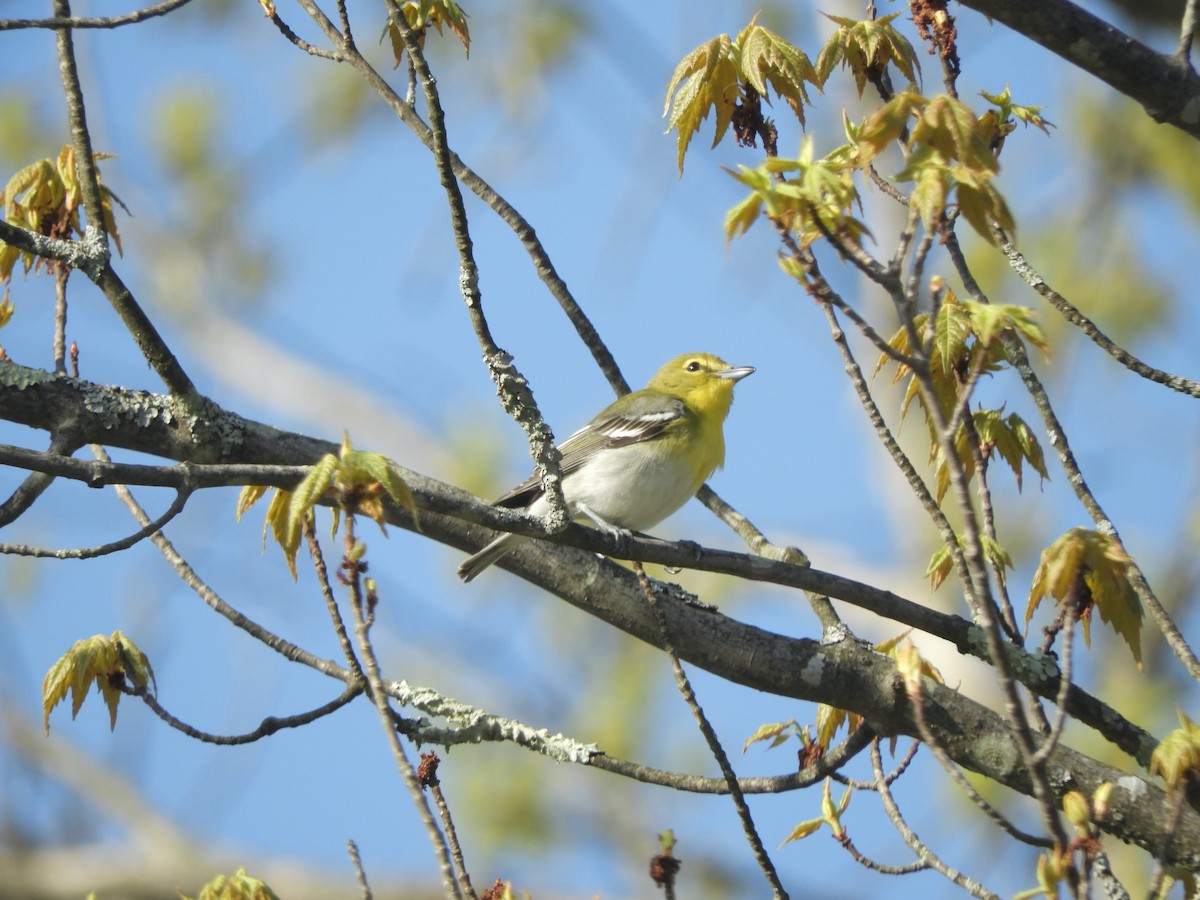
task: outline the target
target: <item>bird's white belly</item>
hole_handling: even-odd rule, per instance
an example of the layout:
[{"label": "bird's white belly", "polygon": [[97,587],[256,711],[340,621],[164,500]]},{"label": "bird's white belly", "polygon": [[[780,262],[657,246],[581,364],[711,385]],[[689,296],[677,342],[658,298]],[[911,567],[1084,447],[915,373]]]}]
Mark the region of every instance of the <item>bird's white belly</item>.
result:
[{"label": "bird's white belly", "polygon": [[[702,481],[685,461],[671,460],[658,453],[647,453],[647,447],[630,446],[606,449],[585,466],[565,477],[563,484],[565,496],[573,513],[582,505],[611,525],[632,531],[645,531],[655,526],[681,507],[698,490]],[[544,511],[545,499],[538,499],[529,512],[540,513]],[[585,516],[579,515],[581,521],[588,521]]]}]

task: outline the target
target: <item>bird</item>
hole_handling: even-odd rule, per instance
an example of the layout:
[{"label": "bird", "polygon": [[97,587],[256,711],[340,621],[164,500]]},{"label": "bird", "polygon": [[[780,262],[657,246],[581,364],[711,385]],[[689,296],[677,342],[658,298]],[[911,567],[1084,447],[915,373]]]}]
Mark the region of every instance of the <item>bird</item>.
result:
[{"label": "bird", "polygon": [[[660,368],[643,389],[620,397],[559,445],[563,492],[569,513],[574,521],[589,522],[621,539],[653,527],[679,509],[725,461],[723,426],[732,404],[734,385],[755,371],[754,367],[734,367],[709,352],[678,355]],[[467,583],[528,538],[507,532],[489,543],[458,566],[457,575]],[[535,474],[495,501],[496,506],[522,510],[537,517],[550,509],[540,481]]]}]

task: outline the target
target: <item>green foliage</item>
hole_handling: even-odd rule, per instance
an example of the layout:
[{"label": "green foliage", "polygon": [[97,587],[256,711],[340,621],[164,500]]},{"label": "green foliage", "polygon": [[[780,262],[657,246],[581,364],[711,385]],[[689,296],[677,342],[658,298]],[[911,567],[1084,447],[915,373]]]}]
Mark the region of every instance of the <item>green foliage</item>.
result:
[{"label": "green foliage", "polygon": [[841,838],[845,833],[845,829],[841,822],[841,818],[849,804],[851,793],[849,789],[845,791],[840,801],[835,805],[832,799],[830,787],[832,779],[826,778],[824,786],[821,808],[821,816],[802,822],[795,827],[784,840],[783,845],[803,838],[816,832],[823,825],[828,825],[835,838]]},{"label": "green foliage", "polygon": [[[203,886],[196,900],[278,900],[278,896],[265,882],[247,875],[243,867],[239,867],[233,876],[219,875]],[[180,900],[189,900],[181,891]]]},{"label": "green foliage", "polygon": [[753,21],[734,40],[727,34],[718,35],[693,50],[676,67],[667,87],[663,115],[669,119],[667,131],[676,130],[678,137],[678,167],[682,175],[685,154],[692,137],[711,113],[715,113],[714,147],[720,142],[740,105],[752,90],[762,97],[768,97],[768,86],[787,103],[802,125],[804,121],[803,105],[809,102],[804,83],[817,85],[817,75],[807,56],[783,38]]},{"label": "green foliage", "polygon": [[[423,50],[426,36],[430,27],[435,28],[440,35],[444,34],[443,27],[448,27],[453,34],[458,37],[468,55],[470,50],[470,38],[466,14],[454,0],[408,0],[399,6],[407,24],[413,31],[419,47]],[[387,31],[393,52],[395,66],[399,66],[404,56],[404,43],[399,29],[393,20],[388,20]]]},{"label": "green foliage", "polygon": [[[1007,585],[1007,570],[1016,568],[1007,550],[986,535],[980,535],[983,552],[1002,587]],[[953,567],[953,558],[947,545],[941,544],[932,556],[925,574],[930,580],[932,589],[937,590],[949,575]],[[963,541],[959,538],[960,547]]]},{"label": "green foliage", "polygon": [[[944,287],[942,301],[931,323],[929,314],[919,314],[914,320],[918,339],[928,344],[930,382],[942,417],[949,422],[959,404],[967,402],[961,395],[972,372],[982,375],[997,372],[1011,364],[1000,337],[1007,332],[1023,338],[1044,351],[1048,349],[1031,309],[1014,305],[981,303],[959,299],[952,290]],[[1022,485],[1023,467],[1026,463],[1044,479],[1049,478],[1042,449],[1033,431],[1016,412],[1005,416],[1002,410],[977,410],[961,423],[955,434],[955,454],[968,479],[976,475],[976,459],[972,448],[977,444],[985,462],[997,454],[1014,473],[1019,490]],[[921,404],[930,436],[930,460],[936,463],[936,498],[940,504],[949,486],[951,469],[935,437],[934,424],[921,389],[921,381],[907,365],[881,353],[875,372],[892,363],[896,364],[895,382],[909,378],[900,413],[905,416],[914,398]],[[914,354],[911,331],[901,326],[888,341],[891,347],[907,357]],[[936,558],[927,573],[931,575],[944,563]]]},{"label": "green foliage", "polygon": [[[384,494],[417,517],[417,508],[407,485],[397,473],[391,460],[379,454],[354,450],[346,436],[338,456],[328,454],[316,463],[293,492],[276,489],[268,509],[263,534],[264,544],[268,527],[283,551],[292,577],[297,578],[296,561],[305,523],[312,520],[314,507],[327,498],[335,505],[334,532],[338,526],[338,510],[368,515],[386,535]],[[236,512],[237,520],[266,493],[266,486],[250,485],[240,491]]]},{"label": "green foliage", "polygon": [[1072,866],[1070,850],[1056,847],[1039,855],[1036,867],[1038,886],[1018,893],[1014,896],[1014,900],[1031,900],[1031,898],[1042,896],[1051,900],[1056,900],[1060,896],[1059,885],[1067,880],[1067,872]]},{"label": "green foliage", "polygon": [[1155,749],[1151,757],[1150,774],[1161,776],[1169,789],[1174,790],[1195,779],[1200,773],[1200,727],[1179,710],[1176,711],[1182,726],[1169,733]]},{"label": "green foliage", "polygon": [[1077,604],[1085,642],[1090,648],[1090,623],[1092,608],[1098,609],[1102,620],[1127,642],[1138,666],[1142,667],[1140,635],[1143,613],[1141,603],[1130,582],[1132,561],[1114,537],[1082,528],[1075,528],[1068,531],[1043,551],[1032,585],[1025,617],[1026,625],[1043,598],[1048,594],[1059,603],[1072,602]]},{"label": "green foliage", "polygon": [[45,730],[49,733],[49,716],[55,706],[71,694],[72,718],[76,717],[84,702],[89,686],[94,683],[104,699],[110,715],[110,728],[114,728],[122,685],[127,681],[139,689],[154,683],[153,671],[148,659],[142,651],[119,631],[114,631],[110,637],[99,635],[77,641],[49,670],[43,682],[42,695]]},{"label": "green foliage", "polygon": [[904,13],[899,12],[877,19],[860,21],[822,13],[839,26],[821,51],[816,64],[817,84],[823,88],[834,68],[839,62],[853,73],[860,99],[867,83],[879,83],[888,64],[892,64],[911,83],[917,82],[920,74],[917,56],[910,42],[894,29],[891,23]]},{"label": "green foliage", "polygon": [[1043,106],[1024,106],[1013,103],[1009,86],[1007,84],[1000,94],[990,94],[980,90],[980,95],[995,107],[980,116],[980,129],[992,151],[998,155],[1006,137],[1015,129],[1018,121],[1027,126],[1033,125],[1049,135],[1049,128],[1056,126],[1040,115]]},{"label": "green foliage", "polygon": [[769,158],[758,168],[739,166],[737,171],[727,170],[736,179],[751,189],[752,193],[727,214],[725,222],[726,239],[730,240],[743,233],[763,214],[793,234],[799,247],[803,249],[819,238],[833,234],[857,246],[869,232],[865,225],[851,214],[859,199],[852,175],[853,167],[849,159],[849,147],[841,147],[823,158],[814,160],[811,138],[805,137],[797,159]]},{"label": "green foliage", "polygon": [[[855,713],[822,703],[817,707],[815,744],[824,750],[831,746],[834,739],[843,726],[848,726],[848,731],[853,732],[862,724],[863,718]],[[915,660],[913,656],[916,652],[906,639],[913,629],[909,629],[874,646],[876,651],[896,661],[899,666],[903,660],[918,669],[920,674],[940,683],[944,683],[943,677],[936,667],[916,655]],[[895,736],[891,742],[891,750],[895,750]],[[807,726],[801,736],[807,740]]]},{"label": "green foliage", "polygon": [[1015,229],[1015,223],[1006,202],[991,182],[1000,168],[979,121],[968,107],[958,99],[942,94],[926,100],[913,90],[899,94],[868,118],[860,133],[859,146],[863,164],[871,160],[893,141],[901,139],[908,128],[906,166],[895,176],[898,181],[915,183],[909,206],[919,214],[926,230],[933,230],[944,213],[953,190],[961,214],[985,241],[995,244],[990,224],[993,220],[1011,234]]},{"label": "green foliage", "polygon": [[[73,147],[64,146],[57,157],[38,160],[24,167],[11,177],[0,195],[5,220],[10,224],[38,234],[65,240],[83,233],[79,219],[81,197]],[[22,260],[25,272],[42,270],[51,271],[57,266],[46,260],[21,251],[0,241],[0,283],[9,283],[17,260]],[[113,195],[101,184],[104,225],[120,253],[121,241],[112,210]],[[111,158],[112,154],[96,154],[97,159]]]},{"label": "green foliage", "polygon": [[772,749],[781,745],[794,735],[806,746],[811,742],[808,725],[802,726],[794,719],[786,722],[763,724],[743,743],[743,754],[747,751],[752,744],[765,741],[770,741],[768,749]]}]

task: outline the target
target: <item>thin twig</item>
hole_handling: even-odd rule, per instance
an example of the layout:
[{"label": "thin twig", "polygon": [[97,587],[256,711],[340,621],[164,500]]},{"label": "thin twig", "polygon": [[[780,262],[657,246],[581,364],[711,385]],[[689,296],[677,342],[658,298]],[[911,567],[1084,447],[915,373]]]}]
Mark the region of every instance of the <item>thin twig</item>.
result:
[{"label": "thin twig", "polygon": [[921,739],[930,749],[943,768],[968,799],[973,803],[994,823],[1016,840],[1034,846],[1049,848],[1056,844],[1053,840],[1029,834],[1019,829],[978,793],[950,758],[931,730],[925,715],[923,687],[918,691],[909,691],[909,697],[913,714],[913,720]]},{"label": "thin twig", "polygon": [[147,537],[156,533],[182,511],[192,492],[188,489],[182,488],[177,490],[175,498],[166,511],[156,519],[147,523],[135,533],[119,540],[93,547],[65,549],[55,549],[15,544],[0,544],[0,554],[6,554],[36,558],[73,559],[91,559],[128,549]]},{"label": "thin twig", "polygon": [[1179,43],[1175,55],[1181,62],[1191,67],[1190,55],[1197,24],[1197,16],[1198,0],[1187,0],[1182,18]]},{"label": "thin twig", "polygon": [[70,272],[70,268],[58,262],[54,266],[55,280],[55,308],[52,351],[54,364],[54,372],[58,375],[66,375],[66,340],[67,306],[66,287]]},{"label": "thin twig", "polygon": [[[864,725],[850,735],[844,742],[831,750],[816,763],[788,775],[746,778],[737,778],[737,784],[743,794],[776,794],[804,788],[818,783],[826,777],[832,776],[871,742],[874,732]],[[589,765],[641,782],[693,793],[722,795],[731,792],[727,779],[671,772],[641,765],[598,753],[589,761]]]},{"label": "thin twig", "polygon": [[[300,663],[343,682],[349,682],[352,677],[350,673],[330,661],[322,659],[285,640],[247,617],[227,603],[203,581],[161,532],[154,532],[149,537],[183,582],[195,591],[208,606],[259,641],[291,661]],[[125,485],[115,485],[118,495],[139,524],[145,527],[152,523]],[[107,454],[102,447],[93,444],[92,451],[101,461],[108,462]]]},{"label": "thin twig", "polygon": [[432,148],[440,180],[447,197],[452,227],[460,262],[460,288],[476,337],[484,351],[484,359],[497,386],[504,407],[526,432],[531,454],[540,474],[547,503],[546,524],[550,531],[560,530],[571,520],[562,490],[561,457],[554,443],[553,434],[546,424],[523,377],[516,369],[511,356],[496,344],[483,311],[478,270],[474,255],[467,214],[451,157],[444,114],[436,84],[415,34],[395,0],[388,0],[391,25],[399,32],[424,94],[432,139]]},{"label": "thin twig", "polygon": [[348,840],[347,844],[347,848],[356,876],[362,895],[363,900],[373,900],[373,896],[367,881],[367,877],[363,866],[361,860],[358,846],[354,840]]},{"label": "thin twig", "polygon": [[919,860],[903,866],[894,866],[880,863],[864,855],[857,847],[850,838],[848,832],[844,831],[834,837],[850,854],[853,859],[861,865],[870,870],[880,874],[898,876],[913,874],[926,870],[930,867],[928,863]]},{"label": "thin twig", "polygon": [[[920,741],[914,739],[905,755],[897,766],[890,772],[884,775],[885,782],[889,785],[895,782],[908,769],[915,757],[921,745]],[[829,776],[839,783],[857,790],[864,790],[877,791],[878,787],[876,779],[869,780],[855,779],[846,776],[836,771]]]},{"label": "thin twig", "polygon": [[[1054,307],[1066,320],[1080,329],[1082,333],[1119,363],[1141,377],[1180,393],[1200,398],[1200,381],[1171,373],[1148,365],[1107,337],[1095,323],[1048,284],[1011,242],[1006,233],[997,226],[993,226],[993,232],[999,240],[1001,249],[1013,270],[1035,291]],[[1189,0],[1189,8],[1193,8],[1197,0]]]},{"label": "thin twig", "polygon": [[250,732],[234,735],[221,735],[205,732],[179,719],[163,708],[155,696],[143,686],[134,687],[128,686],[121,688],[125,694],[137,697],[167,725],[201,742],[224,746],[238,746],[253,743],[286,728],[297,728],[308,724],[332,713],[343,707],[362,693],[362,688],[356,685],[348,685],[338,697],[319,707],[303,713],[281,717],[270,716],[263,719],[259,726]]},{"label": "thin twig", "polygon": [[0,31],[32,28],[62,30],[67,29],[108,29],[141,22],[147,19],[168,14],[192,1],[190,0],[165,0],[160,3],[122,15],[106,17],[56,17],[45,19],[8,19],[0,20]]},{"label": "thin twig", "polygon": [[[393,715],[369,632],[374,610],[367,608],[363,592],[361,563],[349,563],[342,569],[346,572],[355,624],[355,634],[369,688],[369,694],[378,712],[381,724],[398,770],[411,798],[423,826],[430,839],[439,862],[444,890],[448,896],[464,900],[464,895],[456,878],[448,844],[431,811],[415,770],[408,758],[393,722]],[[348,562],[352,557],[356,542],[353,515],[347,510],[344,526],[344,540]]]},{"label": "thin twig", "polygon": [[635,561],[634,569],[643,594],[659,625],[663,649],[671,662],[678,689],[691,711],[727,784],[745,834],[757,861],[776,897],[783,900],[789,896],[781,883],[773,862],[762,843],[727,755],[709,721],[699,704],[689,680],[680,663],[669,634],[668,624],[655,596],[654,589],[641,563]]},{"label": "thin twig", "polygon": [[421,762],[417,772],[421,784],[428,789],[433,797],[440,816],[460,885],[465,896],[471,900],[476,900],[477,896],[468,873],[449,806],[442,790],[438,772],[441,760],[434,751],[420,753]]},{"label": "thin twig", "polygon": [[282,20],[277,11],[273,9],[269,17],[271,21],[286,39],[299,49],[312,56],[336,62],[345,62],[345,57],[339,52],[326,50],[315,46],[300,37]]},{"label": "thin twig", "polygon": [[999,897],[965,874],[946,865],[910,828],[901,813],[891,792],[888,779],[882,769],[882,763],[879,751],[879,740],[877,739],[871,744],[871,760],[875,779],[874,783],[889,818],[902,838],[920,861],[952,882],[973,896],[990,900]]},{"label": "thin twig", "polygon": [[[155,328],[111,266],[103,202],[95,156],[87,123],[83,93],[76,63],[71,28],[65,27],[56,31],[59,64],[74,152],[79,186],[87,219],[84,243],[94,243],[99,249],[101,264],[92,277],[123,321],[144,355],[171,392],[189,398],[196,392],[194,386]],[[54,0],[55,18],[70,19],[70,0]]]},{"label": "thin twig", "polygon": [[[0,527],[6,526],[24,514],[50,486],[55,480],[53,475],[39,471],[33,471],[0,506]],[[44,456],[68,458],[81,445],[78,441],[65,436],[64,432],[59,431],[52,434],[48,450]]]},{"label": "thin twig", "polygon": [[1064,618],[1062,651],[1059,664],[1063,687],[1057,702],[1056,714],[1050,732],[1045,741],[1038,749],[1033,758],[1039,765],[1049,759],[1057,746],[1068,720],[1068,715],[1065,699],[1066,685],[1069,685],[1072,668],[1074,637],[1074,629],[1080,604],[1080,592],[1084,587],[1081,577],[1077,577],[1063,602]]},{"label": "thin twig", "polygon": [[312,518],[306,518],[303,524],[303,532],[307,542],[320,589],[325,600],[332,624],[348,667],[354,674],[357,683],[365,685],[366,679],[350,639],[328,576],[328,571],[319,542],[316,537]]}]

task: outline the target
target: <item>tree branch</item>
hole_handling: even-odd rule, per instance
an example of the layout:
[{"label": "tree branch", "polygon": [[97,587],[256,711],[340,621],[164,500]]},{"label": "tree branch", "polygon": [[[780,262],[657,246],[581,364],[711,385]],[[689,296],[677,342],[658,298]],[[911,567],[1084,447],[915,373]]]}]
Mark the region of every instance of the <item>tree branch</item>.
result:
[{"label": "tree branch", "polygon": [[962,4],[1004,24],[1030,40],[1043,46],[1142,105],[1148,115],[1157,122],[1170,124],[1200,139],[1200,78],[1186,61],[1156,51],[1067,0],[961,0]]},{"label": "tree branch", "polygon": [[[810,591],[850,603],[944,639],[961,651],[988,660],[982,634],[972,623],[874,587],[831,573],[760,557],[641,537],[620,546],[615,539],[577,524],[551,537],[530,517],[483,504],[461,490],[410,470],[399,470],[421,508],[421,534],[465,550],[475,550],[485,538],[471,522],[570,544],[590,553],[564,550],[550,552],[546,544],[522,546],[498,563],[592,613],[582,567],[590,567],[588,578],[613,577],[624,569],[595,559],[594,553],[703,570]],[[210,420],[180,419],[173,398],[50,375],[11,364],[0,363],[0,418],[57,433],[69,422],[85,440],[175,459],[221,462],[213,471],[225,477],[223,484],[268,484],[290,489],[305,474],[303,467],[338,449],[337,445],[247,420],[212,405]],[[1157,740],[1087,693],[1073,686],[1067,694],[1069,712],[1147,767]],[[1015,677],[1042,697],[1055,700],[1062,686],[1054,660],[1009,647]],[[211,485],[205,465],[169,467],[125,467],[118,471],[126,483],[175,487]],[[88,481],[93,463],[6,449],[0,457],[37,469],[40,457],[53,474]],[[412,517],[395,508],[388,521],[415,531]],[[748,662],[730,656],[722,665],[737,670]],[[115,477],[118,469],[101,470]],[[225,467],[236,461],[245,468]]]}]

